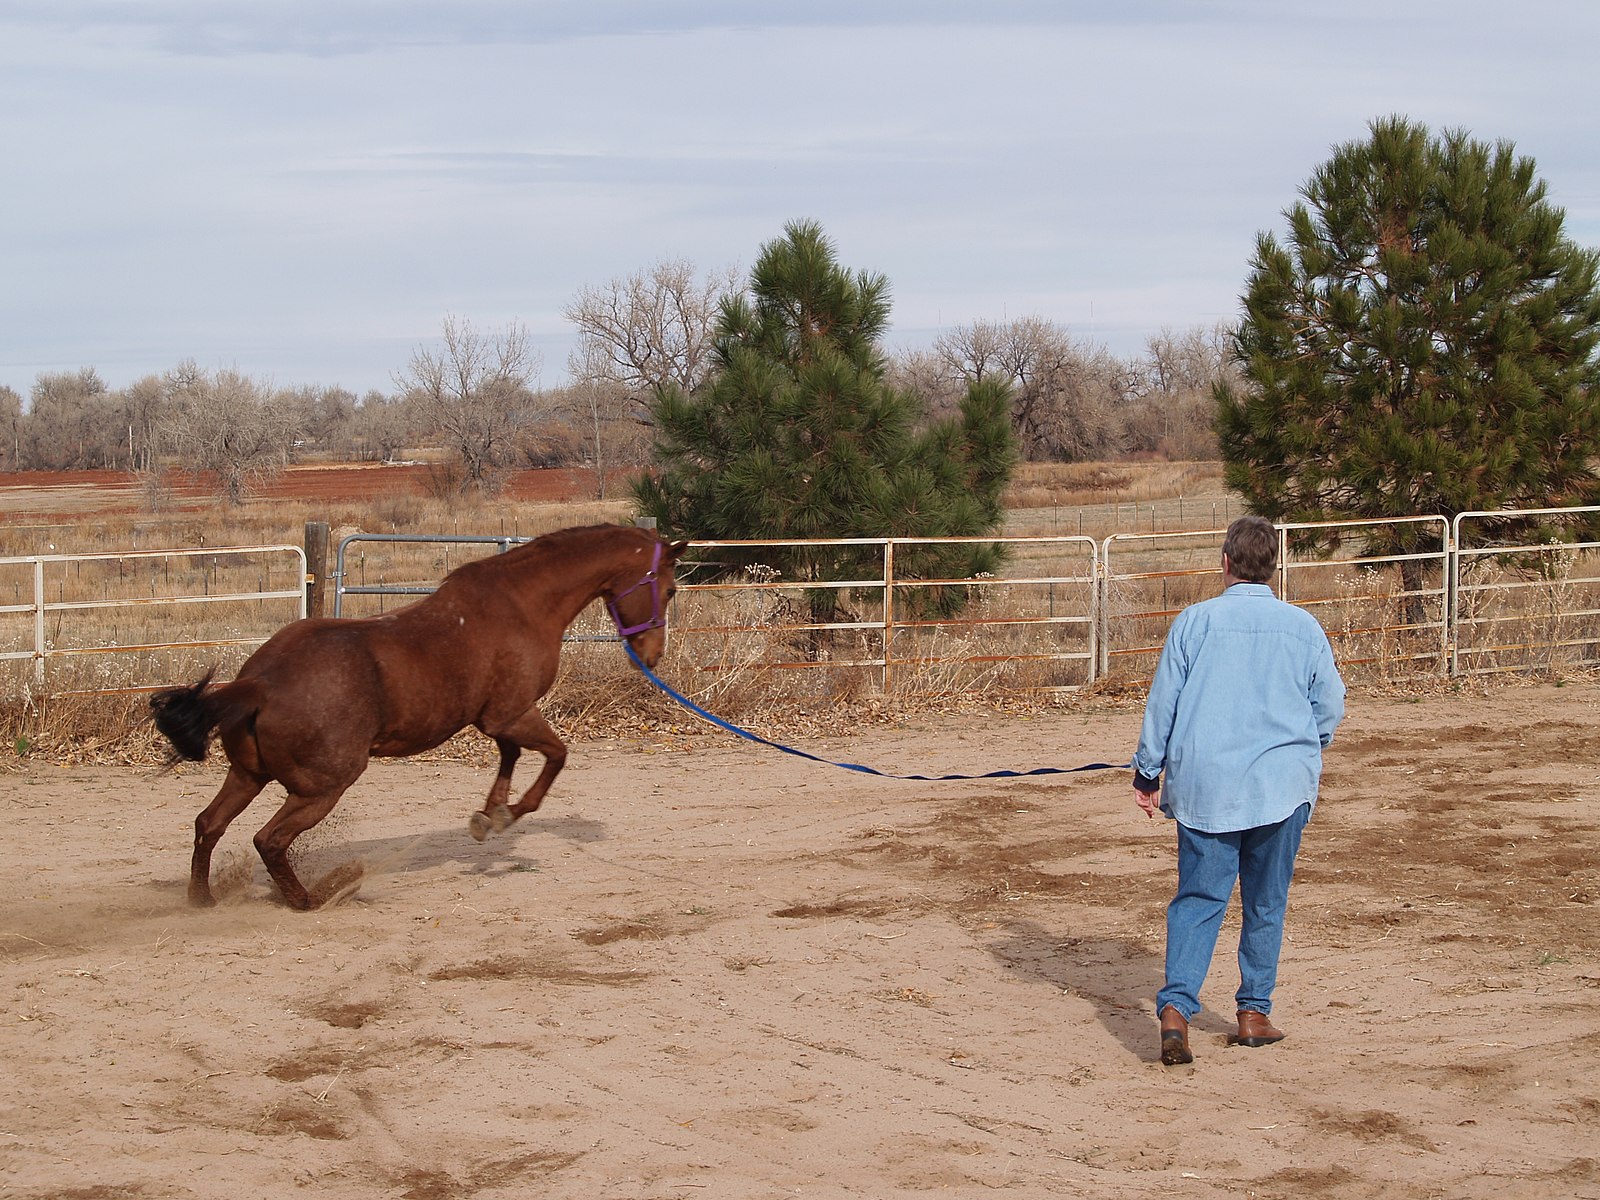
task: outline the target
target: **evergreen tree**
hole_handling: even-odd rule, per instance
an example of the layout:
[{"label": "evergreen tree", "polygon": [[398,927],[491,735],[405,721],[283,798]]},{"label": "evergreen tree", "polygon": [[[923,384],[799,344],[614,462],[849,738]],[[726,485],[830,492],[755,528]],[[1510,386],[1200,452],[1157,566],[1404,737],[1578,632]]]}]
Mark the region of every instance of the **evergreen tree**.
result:
[{"label": "evergreen tree", "polygon": [[[1262,516],[1293,521],[1595,504],[1600,498],[1595,462],[1600,452],[1600,297],[1596,291],[1597,255],[1563,236],[1564,212],[1549,203],[1533,162],[1505,141],[1491,147],[1456,131],[1434,139],[1425,127],[1393,117],[1372,123],[1369,140],[1342,145],[1312,177],[1288,215],[1288,245],[1265,233],[1258,240],[1236,341],[1245,382],[1215,388],[1226,479]],[[1367,539],[1373,553],[1421,550],[1410,526]],[[1538,536],[1537,522],[1524,522],[1518,532]]]},{"label": "evergreen tree", "polygon": [[[692,394],[670,382],[659,389],[653,404],[656,467],[635,484],[635,500],[671,536],[716,540],[981,535],[995,532],[1002,519],[1001,494],[1016,459],[1004,386],[973,385],[955,417],[928,425],[922,400],[885,382],[888,362],[878,347],[889,317],[889,287],[885,277],[841,268],[831,244],[815,222],[791,222],[782,237],[764,246],[751,275],[749,294],[726,298],[721,305],[709,378]],[[791,580],[856,579],[877,557],[846,546],[780,552],[769,550],[717,557],[735,568],[760,560]],[[895,559],[899,576],[951,577],[995,569],[1000,549],[991,544],[933,546]],[[950,611],[963,601],[960,589],[916,589],[896,601]],[[812,614],[825,620],[839,597],[832,588],[811,592]]]}]

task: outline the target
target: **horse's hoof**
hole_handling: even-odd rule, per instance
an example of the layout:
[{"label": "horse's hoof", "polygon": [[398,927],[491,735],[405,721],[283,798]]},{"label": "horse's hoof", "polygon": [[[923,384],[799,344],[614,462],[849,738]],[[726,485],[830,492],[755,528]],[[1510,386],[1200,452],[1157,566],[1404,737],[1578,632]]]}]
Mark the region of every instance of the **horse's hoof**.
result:
[{"label": "horse's hoof", "polygon": [[190,889],[188,896],[188,902],[192,907],[201,908],[207,908],[214,907],[217,902],[209,890]]},{"label": "horse's hoof", "polygon": [[515,818],[508,807],[504,805],[498,805],[490,812],[489,816],[494,832],[502,832],[513,824]]},{"label": "horse's hoof", "polygon": [[469,832],[474,839],[480,843],[484,841],[492,828],[491,821],[485,813],[479,811],[473,813],[469,820]]}]

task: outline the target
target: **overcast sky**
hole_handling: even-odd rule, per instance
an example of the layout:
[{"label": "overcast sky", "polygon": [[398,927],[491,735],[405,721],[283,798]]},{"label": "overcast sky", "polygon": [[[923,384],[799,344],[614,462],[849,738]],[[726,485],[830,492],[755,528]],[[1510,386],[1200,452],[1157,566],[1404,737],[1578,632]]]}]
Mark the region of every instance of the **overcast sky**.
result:
[{"label": "overcast sky", "polygon": [[1600,150],[1593,59],[1600,37],[1596,0],[1086,0],[573,0],[2,0],[0,21],[0,381],[26,395],[37,373],[91,366],[114,388],[191,358],[274,382],[385,389],[450,313],[489,331],[519,321],[543,348],[543,384],[563,381],[572,332],[559,313],[578,291],[670,259],[745,270],[791,218],[819,220],[847,266],[889,276],[896,345],[927,345],[942,328],[1039,314],[1129,356],[1154,333],[1234,319],[1254,235],[1283,228],[1281,214],[1334,145],[1364,137],[1369,120],[1392,113],[1514,144],[1535,161],[1576,242],[1600,246]]}]

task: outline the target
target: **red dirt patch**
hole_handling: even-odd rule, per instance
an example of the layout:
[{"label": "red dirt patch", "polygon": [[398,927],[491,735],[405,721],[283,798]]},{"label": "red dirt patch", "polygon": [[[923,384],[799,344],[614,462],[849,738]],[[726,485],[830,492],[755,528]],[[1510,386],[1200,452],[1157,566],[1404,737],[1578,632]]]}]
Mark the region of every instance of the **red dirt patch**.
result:
[{"label": "red dirt patch", "polygon": [[[139,512],[142,506],[139,480],[127,471],[0,472],[0,511],[13,518]],[[313,501],[360,504],[392,496],[429,496],[429,467],[424,464],[296,465],[251,492],[252,501]],[[512,502],[554,503],[591,499],[595,491],[594,473],[577,467],[517,471],[508,475],[501,495]],[[173,505],[180,510],[201,509],[214,503],[217,491],[214,479],[204,473],[175,473],[166,481]]]}]

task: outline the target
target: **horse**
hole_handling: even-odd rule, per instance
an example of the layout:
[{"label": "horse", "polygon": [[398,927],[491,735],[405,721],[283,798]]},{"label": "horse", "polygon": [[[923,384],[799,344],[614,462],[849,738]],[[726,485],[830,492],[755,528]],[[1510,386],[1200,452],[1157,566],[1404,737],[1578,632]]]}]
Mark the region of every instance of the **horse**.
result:
[{"label": "horse", "polygon": [[[666,608],[675,591],[674,566],[688,542],[663,542],[652,530],[616,525],[572,528],[550,533],[496,556],[465,563],[447,574],[433,594],[389,613],[360,619],[303,618],[282,628],[250,655],[231,682],[213,685],[214,669],[191,686],[165,689],[150,696],[151,719],[172,746],[169,763],[204,760],[214,731],[231,765],[221,789],[197,817],[187,896],[197,907],[215,904],[209,879],[213,849],[231,822],[275,779],[289,792],[283,805],[254,837],[255,847],[289,907],[302,911],[315,905],[287,859],[291,843],[326,817],[374,757],[405,757],[433,748],[470,725],[495,741],[500,767],[481,810],[471,815],[468,832],[479,842],[538,808],[566,761],[567,748],[536,707],[556,678],[563,632],[587,605],[603,596],[620,635],[647,666],[655,666],[666,646]],[[515,805],[508,805],[512,772],[524,749],[544,754],[543,770]]]}]

